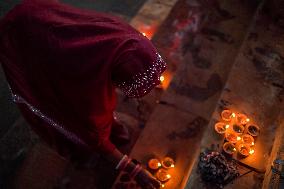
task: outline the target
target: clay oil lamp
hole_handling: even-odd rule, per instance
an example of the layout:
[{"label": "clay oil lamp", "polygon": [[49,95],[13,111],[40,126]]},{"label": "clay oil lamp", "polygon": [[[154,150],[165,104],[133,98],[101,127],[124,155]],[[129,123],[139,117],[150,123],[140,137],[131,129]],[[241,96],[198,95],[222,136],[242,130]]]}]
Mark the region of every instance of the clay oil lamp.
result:
[{"label": "clay oil lamp", "polygon": [[239,135],[243,133],[245,129],[246,128],[242,125],[237,124],[233,124],[232,129],[235,133]]},{"label": "clay oil lamp", "polygon": [[244,157],[246,157],[253,154],[254,152],[254,150],[249,146],[251,145],[241,144],[239,145],[238,145],[237,149],[239,154],[243,156]]},{"label": "clay oil lamp", "polygon": [[159,169],[157,173],[156,172],[156,177],[159,181],[163,182],[167,182],[171,177],[170,173],[169,175],[168,172],[164,169]]},{"label": "clay oil lamp", "polygon": [[260,128],[256,125],[248,125],[247,128],[247,133],[254,137],[257,137],[258,136],[260,132]]},{"label": "clay oil lamp", "polygon": [[245,114],[238,113],[236,116],[236,123],[242,125],[246,125],[250,120]]},{"label": "clay oil lamp", "polygon": [[224,152],[230,155],[232,155],[236,150],[235,145],[229,142],[225,142],[223,145],[223,148]]},{"label": "clay oil lamp", "polygon": [[159,160],[157,159],[150,159],[148,162],[148,167],[153,170],[157,170],[158,169],[162,166]]},{"label": "clay oil lamp", "polygon": [[165,157],[162,161],[161,165],[162,163],[162,167],[164,167],[166,169],[174,168],[175,167],[174,163],[175,163],[173,159],[169,157]]},{"label": "clay oil lamp", "polygon": [[230,126],[229,125],[222,122],[217,122],[215,125],[215,131],[220,134],[224,134],[226,131]]},{"label": "clay oil lamp", "polygon": [[255,142],[254,144],[254,139],[251,135],[247,134],[244,134],[242,137],[242,142],[247,145],[252,146],[254,146]]},{"label": "clay oil lamp", "polygon": [[235,115],[232,111],[228,110],[224,110],[221,112],[221,116],[222,120],[227,121],[225,122],[230,122],[232,119],[233,117],[234,119]]},{"label": "clay oil lamp", "polygon": [[241,140],[241,137],[239,136],[238,135],[236,132],[232,131],[227,131],[225,134],[225,138],[228,142],[232,143],[236,143]]}]

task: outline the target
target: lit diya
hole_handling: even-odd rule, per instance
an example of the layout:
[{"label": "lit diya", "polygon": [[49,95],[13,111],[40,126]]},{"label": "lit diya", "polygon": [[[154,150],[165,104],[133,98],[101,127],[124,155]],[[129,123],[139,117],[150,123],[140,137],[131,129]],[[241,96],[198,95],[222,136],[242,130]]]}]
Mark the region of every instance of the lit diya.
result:
[{"label": "lit diya", "polygon": [[241,137],[239,137],[236,133],[232,131],[229,131],[225,133],[225,137],[227,141],[233,143],[237,143],[240,139],[241,141]]},{"label": "lit diya", "polygon": [[232,111],[228,110],[223,110],[221,114],[221,118],[225,121],[230,122],[231,120],[235,115]]},{"label": "lit diya", "polygon": [[227,143],[224,143],[223,148],[224,152],[226,152],[228,154],[232,155],[236,150],[235,145],[229,142],[225,142]]},{"label": "lit diya", "polygon": [[168,172],[164,169],[159,169],[157,173],[156,174],[157,179],[162,182],[166,182],[167,181],[171,178],[171,175],[167,173]]},{"label": "lit diya", "polygon": [[236,132],[238,134],[242,134],[243,133],[245,129],[243,125],[233,124],[232,128],[234,132]]},{"label": "lit diya", "polygon": [[162,161],[162,166],[167,169],[173,168],[174,167],[174,163],[175,163],[173,159],[169,157],[165,157]]},{"label": "lit diya", "polygon": [[254,139],[251,135],[247,134],[246,134],[242,136],[242,139],[243,143],[248,145],[253,146],[254,144]]},{"label": "lit diya", "polygon": [[159,160],[157,159],[150,159],[148,163],[148,167],[153,170],[156,170],[160,168],[161,166],[161,164]]},{"label": "lit diya", "polygon": [[247,128],[247,133],[254,137],[258,136],[260,132],[260,128],[256,125],[249,125]]},{"label": "lit diya", "polygon": [[245,156],[245,157],[250,155],[254,153],[254,150],[252,149],[251,148],[249,145],[243,144],[239,144],[237,148],[238,148],[238,152],[243,156]]},{"label": "lit diya", "polygon": [[237,123],[242,125],[246,125],[250,120],[245,114],[241,114],[239,112],[236,116],[236,121]]},{"label": "lit diya", "polygon": [[228,130],[229,126],[230,125],[220,122],[219,122],[215,124],[215,131],[220,134],[224,134],[226,131],[227,128]]}]

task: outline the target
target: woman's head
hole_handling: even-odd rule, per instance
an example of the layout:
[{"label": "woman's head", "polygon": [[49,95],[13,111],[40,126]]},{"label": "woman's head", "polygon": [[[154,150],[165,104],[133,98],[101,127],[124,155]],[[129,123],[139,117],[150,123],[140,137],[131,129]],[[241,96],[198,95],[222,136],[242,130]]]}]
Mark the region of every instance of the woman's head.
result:
[{"label": "woman's head", "polygon": [[114,83],[129,97],[141,97],[152,91],[150,90],[160,83],[160,75],[164,72],[166,68],[166,64],[148,39],[143,36],[140,37],[142,38],[129,40],[121,46],[123,50],[118,57],[117,62],[114,69],[112,74]]}]

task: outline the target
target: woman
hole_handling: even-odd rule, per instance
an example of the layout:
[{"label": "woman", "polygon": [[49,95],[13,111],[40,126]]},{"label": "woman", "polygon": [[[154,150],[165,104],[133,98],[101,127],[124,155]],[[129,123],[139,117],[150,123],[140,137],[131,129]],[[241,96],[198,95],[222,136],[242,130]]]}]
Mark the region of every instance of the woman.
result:
[{"label": "woman", "polygon": [[[128,97],[140,97],[146,94],[159,83],[159,78],[166,66],[149,40],[128,25],[112,17],[94,12],[78,9],[53,1],[25,0],[11,11],[0,21],[0,59],[8,80],[13,95],[13,99],[18,105],[23,115],[35,131],[39,135],[50,145],[56,149],[62,156],[80,156],[84,154],[90,155],[95,152],[99,152],[116,165],[117,170],[126,170],[143,188],[158,188],[160,183],[150,176],[141,166],[119,151],[110,139],[110,135],[115,139],[125,139],[126,133],[114,122],[113,113],[115,106],[115,86],[119,87]],[[111,130],[116,130],[116,133],[111,133]]]}]

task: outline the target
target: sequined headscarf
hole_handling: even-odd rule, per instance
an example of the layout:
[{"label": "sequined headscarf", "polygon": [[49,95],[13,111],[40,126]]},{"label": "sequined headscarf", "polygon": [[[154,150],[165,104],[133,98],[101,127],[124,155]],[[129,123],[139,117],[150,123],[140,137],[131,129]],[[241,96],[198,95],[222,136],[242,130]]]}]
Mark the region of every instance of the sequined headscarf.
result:
[{"label": "sequined headscarf", "polygon": [[149,40],[127,24],[113,17],[91,11],[83,10],[52,1],[25,0],[6,15],[0,22],[0,59],[15,99],[22,112],[36,132],[51,143],[63,148],[74,143],[85,146],[92,151],[97,150],[108,153],[114,149],[114,145],[109,140],[110,130],[113,119],[113,112],[116,104],[114,87],[119,86],[129,97],[139,97],[148,93],[158,82],[159,76],[165,69],[166,65]]}]

